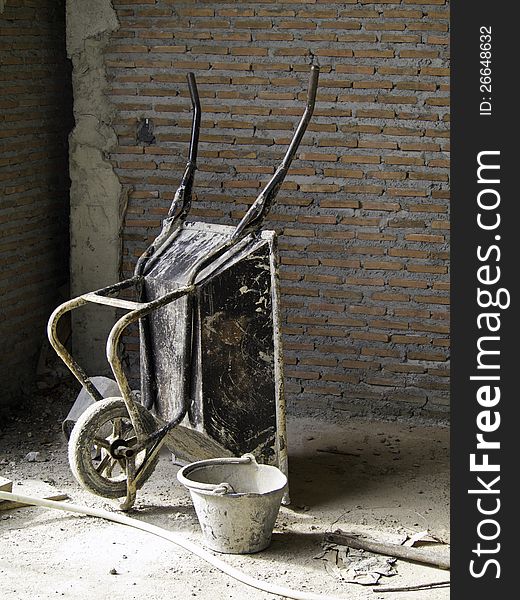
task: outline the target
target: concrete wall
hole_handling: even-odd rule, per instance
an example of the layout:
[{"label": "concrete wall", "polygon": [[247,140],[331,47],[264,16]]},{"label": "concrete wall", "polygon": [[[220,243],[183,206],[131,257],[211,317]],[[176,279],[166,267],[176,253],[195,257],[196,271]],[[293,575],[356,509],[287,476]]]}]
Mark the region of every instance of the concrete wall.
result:
[{"label": "concrete wall", "polygon": [[[106,0],[67,0],[67,53],[73,64],[74,115],[75,127],[70,137],[71,217],[70,243],[71,279],[71,295],[74,296],[103,287],[118,280],[120,271],[120,224],[121,202],[124,198],[123,188],[108,159],[109,154],[117,145],[117,136],[111,124],[117,112],[106,96],[109,90],[104,59],[104,52],[112,33],[119,28],[118,20],[110,2]],[[115,311],[97,306],[88,306],[72,313],[73,330],[72,345],[73,354],[81,365],[85,365],[91,375],[109,374],[109,370],[104,351],[107,335],[115,319]]]},{"label": "concrete wall", "polygon": [[35,377],[36,363],[45,332],[46,319],[58,301],[58,288],[68,281],[68,198],[67,135],[71,127],[71,110],[70,69],[65,57],[65,2],[57,0],[3,0],[0,5],[0,336],[3,345],[0,366],[1,393],[0,405],[14,402],[24,393],[29,393]]},{"label": "concrete wall", "polygon": [[[137,257],[156,233],[166,213],[186,157],[190,120],[186,73],[191,70],[197,74],[203,107],[203,118],[195,201],[190,218],[236,224],[280,159],[303,107],[310,60],[323,67],[315,116],[267,224],[281,232],[284,338],[289,401],[318,408],[327,404],[338,409],[444,413],[448,406],[449,362],[448,232],[449,226],[449,65],[448,52],[449,8],[447,0],[382,0],[242,2],[151,0],[98,0],[89,20],[84,14],[87,1],[69,0],[69,30],[76,44],[68,49],[75,63],[76,119],[85,111],[83,136],[101,130],[94,144],[95,172],[86,167],[93,156],[81,157],[72,146],[73,177],[73,204],[83,203],[83,208],[73,220],[73,236],[86,238],[94,223],[101,223],[101,237],[91,250],[92,265],[103,264],[104,279],[115,278],[116,257],[97,262],[117,247],[116,234],[122,226],[122,275],[130,276]],[[104,213],[97,216],[88,208],[89,222],[83,220],[91,185],[104,195]],[[139,120],[147,118],[154,124],[154,144],[138,143],[136,136]],[[78,81],[86,73],[81,56],[99,76],[80,89]],[[129,337],[126,348],[135,365],[136,337]],[[87,278],[75,287],[89,288]],[[106,16],[93,25],[93,15]]]}]

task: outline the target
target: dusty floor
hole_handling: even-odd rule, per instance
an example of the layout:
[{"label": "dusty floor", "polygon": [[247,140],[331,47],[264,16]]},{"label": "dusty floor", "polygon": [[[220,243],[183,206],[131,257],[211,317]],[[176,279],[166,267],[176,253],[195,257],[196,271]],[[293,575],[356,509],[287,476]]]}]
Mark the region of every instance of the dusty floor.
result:
[{"label": "dusty floor", "polygon": [[[448,580],[448,572],[399,560],[395,565],[398,575],[381,578],[377,586],[363,586],[338,580],[325,567],[325,562],[314,558],[322,549],[323,533],[337,529],[361,533],[382,541],[401,541],[403,532],[409,534],[427,529],[449,543],[449,431],[443,428],[355,419],[332,425],[317,418],[289,417],[291,508],[282,506],[270,549],[253,556],[224,556],[225,560],[254,576],[301,590],[319,592],[350,599],[413,600],[448,600],[449,587],[417,591],[381,593],[382,588]],[[265,600],[276,596],[248,588],[168,542],[116,524],[44,509],[24,508],[0,512],[0,595],[11,600],[47,600],[51,598],[130,600],[141,599]],[[0,475],[12,479],[19,494],[66,494],[76,503],[107,508],[110,504],[81,489],[70,474],[60,424],[71,402],[57,390],[55,404],[49,405],[49,395],[38,398],[27,415],[0,424]],[[165,451],[156,470],[139,495],[133,516],[181,533],[192,541],[201,542],[201,535],[189,497],[176,483],[176,470]],[[24,458],[29,451],[46,451],[46,462],[29,462]],[[447,554],[448,546],[439,546],[436,551]]]}]

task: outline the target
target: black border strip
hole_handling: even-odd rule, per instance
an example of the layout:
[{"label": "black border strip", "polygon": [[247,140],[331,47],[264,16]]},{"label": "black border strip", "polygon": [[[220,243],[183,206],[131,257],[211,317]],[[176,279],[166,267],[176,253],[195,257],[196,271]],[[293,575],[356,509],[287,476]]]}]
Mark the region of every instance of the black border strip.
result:
[{"label": "black border strip", "polygon": [[[518,451],[512,442],[520,437],[518,413],[519,393],[514,371],[520,373],[517,345],[519,339],[518,306],[513,287],[516,278],[519,234],[516,207],[520,200],[513,184],[518,166],[518,117],[514,114],[518,102],[516,61],[519,55],[518,44],[520,37],[515,19],[515,3],[454,0],[451,4],[452,90],[451,224],[452,228],[451,264],[452,272],[452,405],[452,501],[451,512],[452,548],[452,598],[473,600],[511,598],[516,596],[513,590],[515,536],[520,516],[512,513],[519,504],[513,489],[518,473],[517,459]],[[480,27],[491,27],[491,94],[481,87],[481,44],[486,42]],[[511,292],[511,305],[507,308],[478,306],[477,294],[478,287],[497,294],[500,287]],[[500,424],[495,431],[484,433],[484,439],[500,442],[500,450],[477,450],[478,418],[483,411],[490,411],[480,416],[480,424],[492,428],[500,417]],[[489,181],[499,172],[500,183],[478,183],[478,154],[484,151],[499,151],[500,155],[487,155],[483,161],[500,165],[500,170],[481,171],[482,176]],[[501,354],[481,356],[481,363],[499,365],[499,369],[477,368],[478,338],[487,335],[498,336],[496,340],[481,341],[481,347],[498,350]],[[500,388],[500,401],[494,406],[482,406],[477,400],[478,390],[488,385],[495,396],[495,386]],[[498,465],[501,471],[470,471],[470,454],[476,454],[476,463],[483,463],[486,452],[490,463]],[[478,207],[477,198],[482,189],[496,190],[482,194],[484,203],[499,195],[500,203],[496,210],[484,211]],[[495,277],[500,267],[500,281],[493,285],[478,283],[478,268],[489,264],[490,271],[481,271],[481,276]],[[477,220],[479,211],[489,224],[500,214],[500,225],[491,231],[479,228]],[[479,105],[490,96],[492,108],[491,115],[480,115]],[[476,322],[480,313],[498,313],[497,319],[481,320],[481,330]],[[480,244],[482,257],[495,244],[500,250],[491,250],[487,260],[479,260],[476,249]],[[499,375],[500,380],[469,380],[473,376]],[[486,323],[501,326],[497,332],[489,333]],[[498,511],[493,515],[482,515],[483,510]],[[487,493],[478,476],[491,488]],[[470,573],[472,559],[475,576]],[[467,490],[480,490],[471,495]],[[490,485],[498,475],[500,480]]]}]

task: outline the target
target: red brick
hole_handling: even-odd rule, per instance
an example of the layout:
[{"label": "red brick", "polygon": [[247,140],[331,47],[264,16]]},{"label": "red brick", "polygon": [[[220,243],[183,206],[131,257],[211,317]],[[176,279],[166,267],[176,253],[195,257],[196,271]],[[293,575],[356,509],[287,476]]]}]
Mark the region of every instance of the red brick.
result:
[{"label": "red brick", "polygon": [[[293,348],[287,360],[291,394],[325,400],[328,394],[365,398],[424,404],[430,389],[445,403],[448,348],[448,265],[449,69],[445,53],[449,16],[446,3],[391,0],[289,1],[278,4],[181,3],[174,18],[170,6],[142,2],[115,6],[122,25],[105,57],[113,78],[108,91],[118,112],[114,126],[119,136],[119,149],[109,157],[124,185],[134,186],[127,219],[144,227],[128,227],[124,236],[125,270],[131,273],[136,258],[154,235],[149,223],[163,219],[182,171],[191,122],[185,72],[192,69],[197,75],[204,113],[195,200],[191,215],[219,222],[238,222],[282,157],[304,107],[311,51],[323,62],[315,114],[266,226],[279,230],[285,346]],[[135,119],[152,112],[158,142],[153,146],[135,146]],[[4,128],[3,138],[28,134],[17,125],[21,111],[43,110],[28,99],[7,119],[14,125]],[[302,359],[332,360],[332,365],[296,366],[302,352]],[[26,79],[7,81],[5,89],[19,96]],[[24,194],[17,182],[9,182],[9,198]],[[419,392],[408,374],[414,374],[423,387]],[[139,48],[126,54],[116,48]],[[422,64],[435,58],[435,67]],[[129,347],[137,347],[135,333]],[[373,373],[381,365],[385,373]]]}]

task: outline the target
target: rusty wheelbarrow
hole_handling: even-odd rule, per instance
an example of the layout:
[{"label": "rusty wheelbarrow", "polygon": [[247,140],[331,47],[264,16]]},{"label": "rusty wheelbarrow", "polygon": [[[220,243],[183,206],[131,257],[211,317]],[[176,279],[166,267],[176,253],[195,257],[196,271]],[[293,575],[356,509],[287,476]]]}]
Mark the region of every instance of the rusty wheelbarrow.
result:
[{"label": "rusty wheelbarrow", "polygon": [[[276,465],[287,475],[287,454],[278,290],[276,234],[260,228],[272,205],[312,116],[318,83],[319,68],[312,66],[306,108],[280,166],[236,227],[197,222],[185,222],[191,205],[201,114],[195,76],[187,74],[193,112],[189,158],[180,184],[159,235],[138,260],[133,277],[119,283],[79,296],[60,305],[49,318],[48,335],[52,346],[94,401],[78,418],[69,438],[69,461],[74,476],[87,490],[106,498],[124,498],[121,509],[130,509],[138,491],[157,465],[160,449],[165,443],[179,462],[252,453],[260,463]],[[127,311],[112,327],[106,346],[107,357],[121,396],[104,398],[56,335],[58,322],[65,313],[88,303],[106,305]],[[126,327],[139,321],[140,339],[141,402],[133,395],[119,355],[120,341]],[[118,298],[119,292],[132,288],[135,299]]]}]

